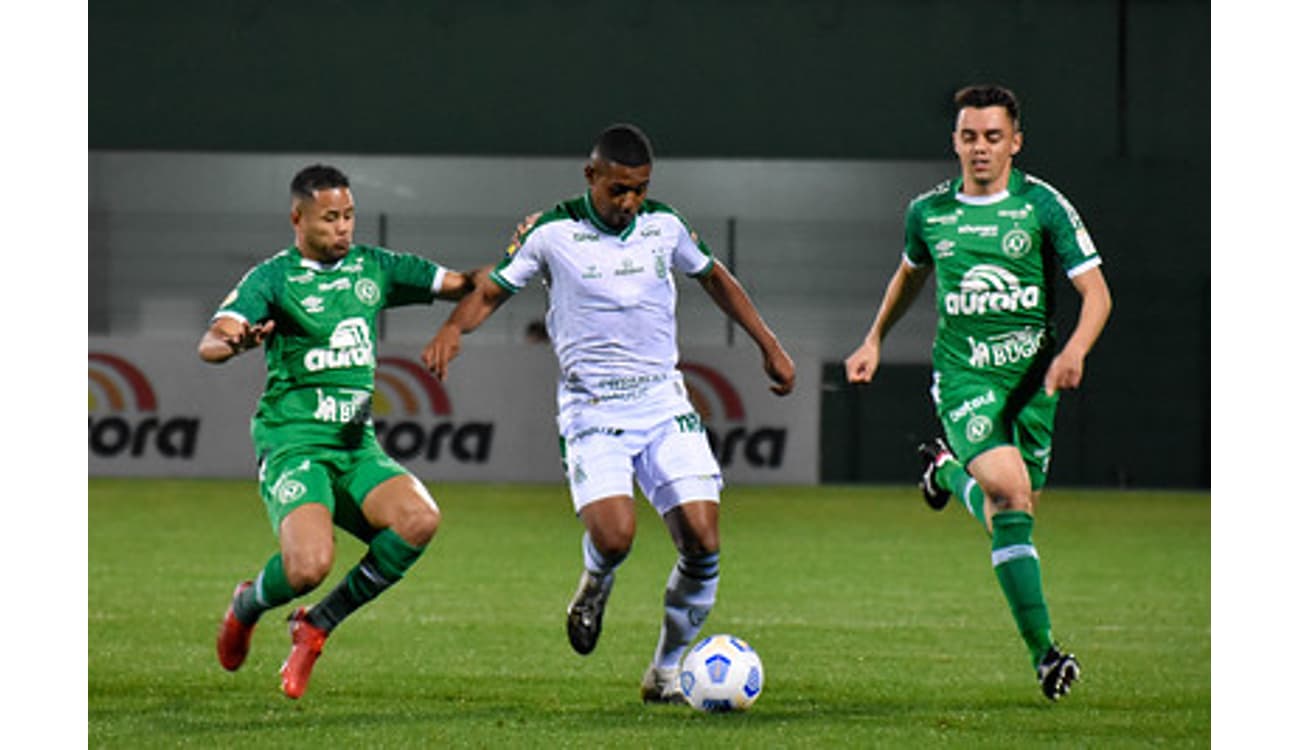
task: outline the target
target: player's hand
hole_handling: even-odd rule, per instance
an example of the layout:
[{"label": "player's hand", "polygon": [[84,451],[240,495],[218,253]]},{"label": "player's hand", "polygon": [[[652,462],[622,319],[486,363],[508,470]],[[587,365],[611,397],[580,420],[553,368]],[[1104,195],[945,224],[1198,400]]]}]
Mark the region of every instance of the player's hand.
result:
[{"label": "player's hand", "polygon": [[1044,389],[1049,397],[1055,395],[1058,391],[1078,388],[1082,380],[1084,368],[1084,357],[1065,348],[1052,360],[1044,380]]},{"label": "player's hand", "polygon": [[524,217],[516,226],[512,235],[510,246],[512,249],[516,248],[521,244],[523,236],[529,232],[540,216],[542,212],[534,212]]},{"label": "player's hand", "polygon": [[766,373],[774,384],[768,387],[775,395],[784,396],[793,391],[795,383],[795,366],[792,359],[785,350],[778,345],[773,352],[765,353],[763,366]]},{"label": "player's hand", "polygon": [[439,299],[457,301],[473,291],[476,281],[476,271],[464,272],[449,270],[445,275],[440,289],[435,296]]},{"label": "player's hand", "polygon": [[846,381],[850,383],[871,383],[880,361],[879,345],[874,341],[868,339],[844,360]]},{"label": "player's hand", "polygon": [[449,326],[443,326],[424,348],[421,357],[423,363],[440,381],[445,379],[449,363],[458,355],[460,348],[461,332],[457,328]]},{"label": "player's hand", "polygon": [[226,344],[231,348],[232,354],[240,354],[261,345],[270,335],[274,331],[275,325],[274,320],[268,320],[251,326],[241,322],[237,334],[222,337]]}]

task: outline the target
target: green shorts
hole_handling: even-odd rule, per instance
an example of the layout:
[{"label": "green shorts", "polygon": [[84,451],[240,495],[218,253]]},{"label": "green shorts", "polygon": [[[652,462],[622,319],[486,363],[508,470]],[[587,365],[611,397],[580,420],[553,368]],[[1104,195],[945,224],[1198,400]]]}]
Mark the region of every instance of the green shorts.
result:
[{"label": "green shorts", "polygon": [[1032,489],[1039,490],[1045,485],[1050,462],[1055,416],[1060,394],[1048,397],[1043,387],[1041,373],[1036,371],[1026,376],[1019,386],[1011,389],[990,384],[988,380],[973,378],[967,372],[955,373],[935,370],[933,374],[931,395],[950,447],[965,465],[986,450],[1003,445],[1013,445],[1020,451],[1030,477]]},{"label": "green shorts", "polygon": [[320,503],[329,509],[336,525],[368,543],[376,532],[364,518],[361,507],[369,492],[384,481],[409,472],[385,453],[372,437],[354,449],[333,449],[316,446],[287,446],[273,451],[260,462],[259,471],[260,492],[274,532],[278,535],[281,522],[294,509],[308,503]]}]

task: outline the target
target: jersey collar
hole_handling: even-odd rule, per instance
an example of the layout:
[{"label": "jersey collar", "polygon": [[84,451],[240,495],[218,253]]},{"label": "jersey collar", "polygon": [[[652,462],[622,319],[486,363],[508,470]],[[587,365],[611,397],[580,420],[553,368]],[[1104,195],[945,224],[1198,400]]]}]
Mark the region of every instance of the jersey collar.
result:
[{"label": "jersey collar", "polygon": [[994,194],[973,196],[964,194],[959,191],[955,194],[955,199],[959,202],[968,205],[991,205],[999,202],[1010,196],[1010,192],[1007,188]]},{"label": "jersey collar", "polygon": [[583,194],[582,206],[585,217],[592,225],[604,234],[613,235],[625,240],[632,232],[637,222],[637,216],[633,217],[626,228],[620,232],[610,227],[602,220],[591,202],[590,189]]},{"label": "jersey collar", "polygon": [[954,181],[953,198],[958,201],[970,205],[989,205],[1003,200],[1011,195],[1019,193],[1024,183],[1024,175],[1019,169],[1012,168],[1008,181],[1007,188],[995,194],[984,196],[976,196],[964,195],[961,191],[963,182],[960,176]]},{"label": "jersey collar", "polygon": [[333,271],[338,269],[349,259],[356,247],[355,243],[349,249],[348,253],[338,260],[333,263],[327,264],[305,257],[296,245],[291,245],[289,248],[290,253],[298,258],[299,264],[302,267],[309,268],[316,271]]}]

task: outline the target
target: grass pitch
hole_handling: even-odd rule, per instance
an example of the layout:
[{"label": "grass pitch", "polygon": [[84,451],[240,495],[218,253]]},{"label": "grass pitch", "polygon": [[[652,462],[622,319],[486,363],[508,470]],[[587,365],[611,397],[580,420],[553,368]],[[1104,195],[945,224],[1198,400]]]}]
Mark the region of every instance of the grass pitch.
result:
[{"label": "grass pitch", "polygon": [[[1072,694],[1056,705],[1044,700],[990,568],[988,538],[959,506],[935,515],[909,487],[729,487],[724,493],[722,578],[719,600],[704,632],[731,632],[749,639],[763,658],[767,683],[754,709],[741,715],[702,715],[681,706],[642,706],[636,690],[657,638],[663,584],[675,556],[662,525],[643,502],[634,552],[620,569],[599,648],[586,658],[569,651],[562,616],[580,571],[580,529],[562,485],[431,485],[445,516],[440,535],[404,581],[340,626],[326,646],[306,696],[296,703],[279,695],[277,670],[288,649],[285,607],[264,616],[243,669],[226,674],[215,661],[214,636],[234,583],[255,574],[276,545],[251,481],[91,480],[88,507],[88,744],[92,747],[423,747],[1017,747],[1208,747],[1210,743],[1210,503],[1208,494],[1048,490],[1035,530],[1056,637],[1079,656],[1084,671]],[[341,533],[329,590],[363,553],[360,543]]]}]

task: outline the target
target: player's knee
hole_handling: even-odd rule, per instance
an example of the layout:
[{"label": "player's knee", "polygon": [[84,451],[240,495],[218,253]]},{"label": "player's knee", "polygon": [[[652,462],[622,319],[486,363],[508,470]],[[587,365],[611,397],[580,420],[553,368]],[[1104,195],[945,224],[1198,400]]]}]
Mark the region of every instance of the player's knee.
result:
[{"label": "player's knee", "polygon": [[980,483],[980,487],[994,512],[1015,511],[1031,512],[1032,508],[1032,491],[1026,476],[1012,475],[1010,476],[986,477]]},{"label": "player's knee", "polygon": [[699,557],[716,555],[720,548],[719,532],[716,527],[696,529],[683,542],[679,552],[686,557]]},{"label": "player's knee", "polygon": [[286,579],[295,593],[299,595],[309,592],[321,584],[329,574],[333,560],[333,549],[311,549],[309,550],[300,550],[284,553],[282,557]]},{"label": "player's knee", "polygon": [[635,521],[618,520],[591,532],[592,541],[598,551],[605,557],[609,559],[623,559],[629,554],[635,535]]},{"label": "player's knee", "polygon": [[696,540],[696,554],[703,555],[716,555],[720,547],[720,534],[716,515],[706,516],[705,523],[697,524],[694,530],[694,536]]},{"label": "player's knee", "polygon": [[1000,492],[987,495],[993,507],[995,512],[1014,511],[1019,511],[1032,513],[1033,509],[1032,496],[1027,492],[1020,493],[1016,492]]},{"label": "player's knee", "polygon": [[394,527],[394,531],[408,543],[415,546],[423,546],[429,543],[436,533],[440,525],[441,517],[439,510],[434,506],[422,503],[411,503],[403,512]]}]

